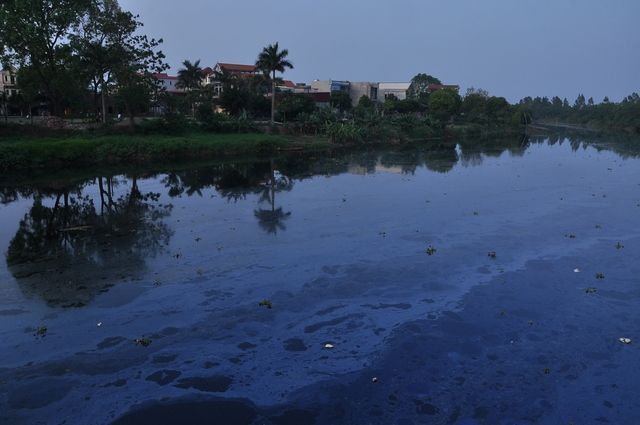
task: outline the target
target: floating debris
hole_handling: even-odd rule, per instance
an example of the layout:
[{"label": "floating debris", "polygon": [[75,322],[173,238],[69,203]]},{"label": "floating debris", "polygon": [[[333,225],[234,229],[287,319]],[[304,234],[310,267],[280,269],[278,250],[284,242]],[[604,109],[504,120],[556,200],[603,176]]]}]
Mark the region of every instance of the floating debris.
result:
[{"label": "floating debris", "polygon": [[625,247],[618,242],[616,246],[617,249],[620,249]]},{"label": "floating debris", "polygon": [[47,330],[47,326],[45,325],[37,328],[36,332],[33,334],[36,339],[39,337],[43,338],[46,337]]},{"label": "floating debris", "polygon": [[270,300],[266,299],[262,300],[264,301],[259,302],[259,306],[265,306],[269,309],[270,309],[272,308],[272,304]]},{"label": "floating debris", "polygon": [[631,339],[627,338],[619,338],[620,342],[627,344],[631,344]]},{"label": "floating debris", "polygon": [[97,325],[99,328],[102,324],[102,322],[98,322]]},{"label": "floating debris", "polygon": [[575,273],[580,273],[580,270],[577,268],[572,271]]},{"label": "floating debris", "polygon": [[329,349],[331,349],[335,347],[331,344],[326,344],[324,348]]},{"label": "floating debris", "polygon": [[550,369],[548,368],[542,368],[543,372],[546,374],[550,374]]},{"label": "floating debris", "polygon": [[134,341],[136,345],[139,343],[144,347],[147,347],[153,341],[143,335],[140,339],[135,339]]},{"label": "floating debris", "polygon": [[372,380],[373,383],[377,383],[378,380],[377,377],[373,377]]}]

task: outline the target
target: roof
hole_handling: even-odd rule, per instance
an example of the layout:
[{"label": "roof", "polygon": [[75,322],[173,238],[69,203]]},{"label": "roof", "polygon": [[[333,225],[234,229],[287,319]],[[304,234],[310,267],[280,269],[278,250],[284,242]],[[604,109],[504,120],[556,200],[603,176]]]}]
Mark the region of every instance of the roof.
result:
[{"label": "roof", "polygon": [[236,64],[226,63],[222,63],[218,62],[217,65],[231,72],[247,72],[251,73],[255,72],[259,72],[259,70],[253,65]]},{"label": "roof", "polygon": [[202,73],[205,75],[209,75],[213,73],[214,72],[212,68],[210,67],[204,67],[206,68],[202,69]]},{"label": "roof", "polygon": [[296,88],[296,84],[289,80],[284,80],[283,83],[278,85],[280,87]]},{"label": "roof", "polygon": [[164,73],[156,73],[152,75],[158,79],[167,80],[178,80],[178,77],[176,76],[169,76],[168,74]]},{"label": "roof", "polygon": [[430,84],[427,88],[429,91],[433,91],[445,89],[450,89],[459,90],[459,85],[445,85]]}]

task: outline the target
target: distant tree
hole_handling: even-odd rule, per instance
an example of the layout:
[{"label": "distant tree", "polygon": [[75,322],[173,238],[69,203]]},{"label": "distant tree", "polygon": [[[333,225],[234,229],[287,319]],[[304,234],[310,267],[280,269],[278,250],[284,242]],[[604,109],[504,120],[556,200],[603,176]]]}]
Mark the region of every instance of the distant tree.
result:
[{"label": "distant tree", "polygon": [[352,101],[350,96],[348,92],[340,90],[333,90],[330,95],[330,102],[333,107],[338,109],[341,112],[345,112],[351,110],[352,105]]},{"label": "distant tree", "polygon": [[183,68],[179,69],[177,74],[178,78],[178,82],[176,84],[176,88],[181,88],[187,91],[187,95],[191,104],[192,113],[195,115],[195,102],[200,93],[198,92],[202,87],[203,74],[199,59],[192,64],[188,59],[183,62]]},{"label": "distant tree", "polygon": [[591,106],[595,105],[594,104],[593,96],[592,98],[591,96],[588,100],[587,104]]},{"label": "distant tree", "polygon": [[585,98],[583,94],[579,94],[575,101],[574,102],[574,107],[581,108],[585,106],[586,104]]},{"label": "distant tree", "polygon": [[277,107],[277,116],[279,120],[286,120],[290,121],[296,119],[298,115],[302,113],[307,114],[312,114],[315,110],[315,102],[314,98],[308,95],[300,93],[286,92],[279,94],[279,103]]},{"label": "distant tree", "polygon": [[498,97],[492,96],[487,100],[486,107],[486,111],[489,118],[492,123],[499,124],[504,124],[508,118],[511,114],[511,106],[507,100],[503,97]]},{"label": "distant tree", "polygon": [[565,98],[564,97],[563,104],[563,108],[569,108],[570,106],[568,100]]},{"label": "distant tree", "polygon": [[609,96],[605,96],[602,102],[603,103],[610,103],[610,101],[608,97]]},{"label": "distant tree", "polygon": [[557,108],[562,107],[563,103],[561,99],[557,96],[554,96],[551,101],[553,106]]},{"label": "distant tree", "polygon": [[[477,89],[470,87],[467,90],[462,103],[462,110],[470,121],[476,121],[480,116],[486,112],[485,109],[487,101],[489,97],[487,90]],[[530,104],[532,101],[530,97],[521,100],[521,103]]]},{"label": "distant tree", "polygon": [[419,101],[428,102],[429,94],[428,86],[432,84],[443,84],[438,78],[423,73],[419,73],[411,79],[412,88],[408,96],[411,99],[417,100]]},{"label": "distant tree", "polygon": [[373,101],[367,96],[366,95],[362,95],[359,100],[357,105],[365,108],[369,108],[374,107]]},{"label": "distant tree", "polygon": [[450,89],[446,89],[442,90],[438,90],[432,93],[429,97],[429,111],[436,115],[437,118],[444,120],[451,118],[460,111],[462,104],[462,100],[457,91]]},{"label": "distant tree", "polygon": [[271,94],[272,98],[271,117],[271,125],[274,125],[275,119],[275,100],[276,72],[284,73],[286,68],[293,69],[292,63],[285,58],[288,56],[288,49],[279,50],[278,42],[274,43],[276,44],[265,47],[258,57],[255,63],[255,67],[263,71],[267,75],[271,77]]}]

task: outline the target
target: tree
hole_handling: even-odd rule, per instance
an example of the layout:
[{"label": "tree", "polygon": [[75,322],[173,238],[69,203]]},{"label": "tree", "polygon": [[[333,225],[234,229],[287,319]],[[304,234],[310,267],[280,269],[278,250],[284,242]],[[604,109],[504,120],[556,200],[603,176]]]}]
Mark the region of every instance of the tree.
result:
[{"label": "tree", "polygon": [[116,0],[99,0],[91,6],[88,12],[81,20],[76,33],[70,35],[72,45],[77,53],[79,66],[82,77],[92,89],[93,95],[93,107],[95,115],[99,112],[98,97],[102,100],[103,121],[106,121],[106,94],[108,87],[111,83],[114,70],[122,59],[123,50],[133,41],[133,33],[143,24],[136,19],[139,17],[127,12],[122,11]]},{"label": "tree", "polygon": [[188,92],[187,94],[191,99],[192,112],[195,116],[195,98],[197,95],[196,91],[202,87],[203,72],[200,66],[200,60],[195,61],[193,64],[188,60],[183,61],[184,68],[179,69],[177,74],[178,80],[175,87],[184,89]]},{"label": "tree", "polygon": [[277,109],[277,114],[279,119],[293,121],[301,114],[312,114],[315,110],[315,102],[314,98],[306,94],[288,92],[284,92],[279,96],[280,100]]},{"label": "tree", "polygon": [[3,61],[22,66],[31,66],[38,77],[56,115],[61,115],[64,93],[72,85],[82,85],[81,81],[70,73],[69,65],[73,52],[69,44],[68,35],[80,23],[80,19],[90,10],[93,0],[10,0],[0,3],[0,39],[4,46]]},{"label": "tree", "polygon": [[446,89],[442,90],[438,90],[432,93],[429,97],[429,110],[433,112],[438,118],[443,120],[451,117],[459,111],[462,104],[462,100],[457,92],[451,89]]},{"label": "tree", "polygon": [[292,63],[285,58],[288,56],[288,49],[279,50],[278,42],[274,43],[276,44],[265,47],[258,57],[254,66],[264,72],[264,74],[271,77],[271,94],[272,98],[271,117],[271,125],[274,125],[275,119],[275,86],[276,72],[284,73],[285,68],[293,69]]},{"label": "tree", "polygon": [[333,107],[338,109],[342,113],[350,110],[352,106],[352,101],[350,96],[348,92],[341,90],[333,90],[330,95],[330,102]]},{"label": "tree", "polygon": [[408,96],[411,99],[422,101],[426,103],[428,100],[430,92],[427,87],[432,84],[437,84],[439,85],[443,83],[437,78],[423,73],[419,73],[411,79],[411,90]]}]

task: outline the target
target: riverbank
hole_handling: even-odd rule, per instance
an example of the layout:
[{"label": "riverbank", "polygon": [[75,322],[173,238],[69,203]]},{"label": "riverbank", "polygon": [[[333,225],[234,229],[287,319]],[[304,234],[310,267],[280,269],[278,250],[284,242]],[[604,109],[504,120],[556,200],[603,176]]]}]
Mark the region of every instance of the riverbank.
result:
[{"label": "riverbank", "polygon": [[330,144],[323,139],[308,137],[291,137],[279,135],[257,134],[223,134],[191,133],[179,136],[111,134],[99,135],[68,131],[56,131],[48,133],[28,134],[21,136],[13,134],[6,138],[6,127],[0,145],[0,170],[4,171],[21,169],[54,168],[61,168],[69,166],[91,166],[122,163],[141,163],[187,159],[200,159],[224,156],[273,153],[280,149],[288,149],[299,147],[314,149],[326,148]]}]

